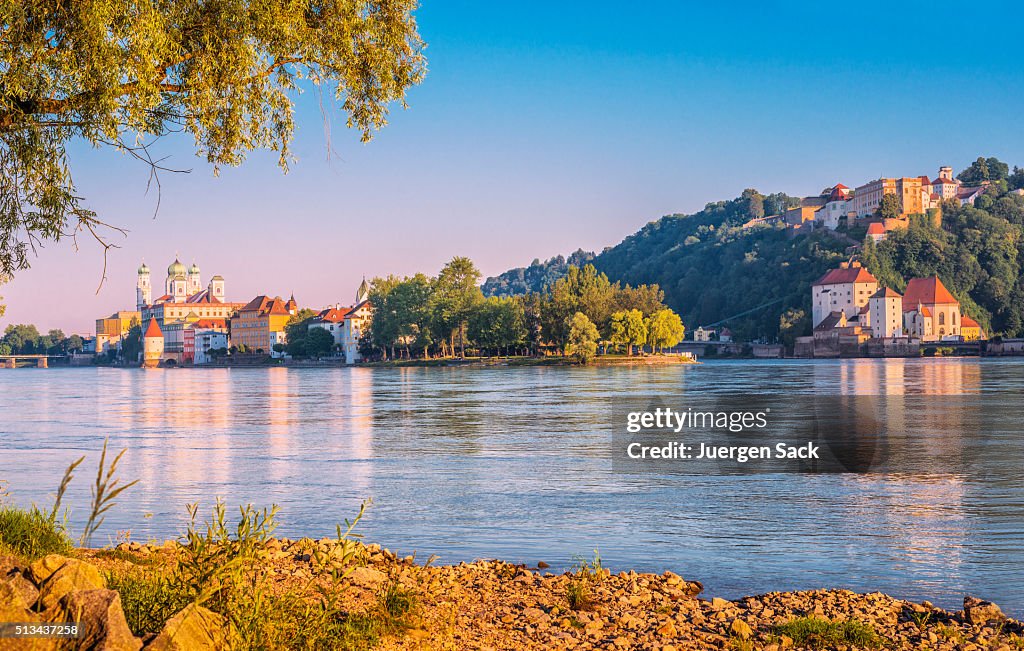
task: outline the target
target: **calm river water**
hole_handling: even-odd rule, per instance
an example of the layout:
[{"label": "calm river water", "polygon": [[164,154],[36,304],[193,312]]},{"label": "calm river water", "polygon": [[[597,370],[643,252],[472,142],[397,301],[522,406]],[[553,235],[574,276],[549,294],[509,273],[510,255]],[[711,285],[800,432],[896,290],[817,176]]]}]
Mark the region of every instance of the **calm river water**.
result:
[{"label": "calm river water", "polygon": [[[110,513],[96,545],[130,529],[134,540],[174,538],[184,527],[186,503],[200,502],[204,514],[219,495],[229,504],[281,505],[279,535],[326,537],[369,496],[375,501],[359,528],[366,538],[402,553],[437,554],[443,564],[489,557],[564,568],[596,549],[611,569],[670,570],[705,584],[707,595],[731,597],[770,591],[830,587],[883,591],[956,609],[966,593],[992,599],[1017,616],[1024,615],[1024,500],[1018,415],[1024,388],[1024,362],[1015,360],[720,361],[691,366],[636,368],[505,368],[126,370],[86,368],[0,370],[0,476],[16,504],[49,504],[66,465],[82,454],[88,457],[71,487],[72,526],[80,527],[104,436],[114,449],[127,448],[121,476],[141,480]],[[1011,409],[1016,425],[994,436],[1004,444],[972,458],[885,474],[703,474],[625,473],[614,467],[610,412],[654,395],[748,394],[784,403],[799,393],[932,395],[938,403],[950,396],[993,396]],[[986,443],[988,432],[963,431],[964,438]]]}]

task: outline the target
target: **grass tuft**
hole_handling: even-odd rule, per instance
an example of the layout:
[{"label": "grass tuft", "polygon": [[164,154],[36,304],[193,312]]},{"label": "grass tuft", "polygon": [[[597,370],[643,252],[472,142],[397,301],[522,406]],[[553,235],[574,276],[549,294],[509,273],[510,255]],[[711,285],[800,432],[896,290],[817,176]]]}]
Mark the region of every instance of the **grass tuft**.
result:
[{"label": "grass tuft", "polygon": [[592,610],[595,605],[591,593],[591,589],[594,584],[598,583],[603,575],[603,569],[599,552],[595,549],[593,561],[589,561],[581,556],[576,557],[576,565],[566,589],[566,597],[570,609],[580,611]]},{"label": "grass tuft", "polygon": [[879,636],[869,624],[856,620],[832,621],[817,617],[801,617],[775,627],[775,633],[790,637],[796,646],[804,646],[817,649],[830,648],[840,644],[848,644],[868,648],[877,648],[881,643]]}]

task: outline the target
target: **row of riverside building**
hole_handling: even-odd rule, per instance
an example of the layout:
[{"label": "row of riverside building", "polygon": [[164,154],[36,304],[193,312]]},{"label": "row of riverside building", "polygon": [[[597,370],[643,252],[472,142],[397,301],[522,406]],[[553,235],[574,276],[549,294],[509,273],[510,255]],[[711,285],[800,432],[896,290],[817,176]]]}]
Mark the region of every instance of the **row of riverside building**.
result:
[{"label": "row of riverside building", "polygon": [[878,280],[857,261],[850,261],[826,273],[812,285],[812,306],[813,336],[798,338],[797,347],[807,351],[813,348],[813,356],[821,356],[836,352],[844,345],[860,345],[874,340],[880,345],[896,350],[925,342],[968,342],[982,339],[986,337],[978,323],[963,312],[959,303],[937,276],[910,279],[902,295],[892,288],[880,286]]},{"label": "row of riverside building", "polygon": [[[289,299],[260,295],[247,302],[231,302],[226,299],[226,282],[222,276],[215,275],[203,286],[199,267],[193,263],[188,269],[177,259],[168,267],[162,295],[154,298],[150,269],[144,262],[137,271],[136,306],[135,311],[120,311],[96,321],[95,351],[98,356],[121,350],[123,340],[134,324],[140,324],[143,331],[142,360],[125,360],[130,363],[141,362],[148,366],[193,364],[200,365],[212,363],[219,352],[233,349],[279,357],[286,355],[280,349],[287,344],[286,324],[300,311],[293,295]],[[359,341],[372,316],[365,278],[357,290],[354,304],[347,307],[336,304],[321,311],[309,321],[308,328],[324,328],[335,340],[335,355],[350,364],[360,361]]]}]

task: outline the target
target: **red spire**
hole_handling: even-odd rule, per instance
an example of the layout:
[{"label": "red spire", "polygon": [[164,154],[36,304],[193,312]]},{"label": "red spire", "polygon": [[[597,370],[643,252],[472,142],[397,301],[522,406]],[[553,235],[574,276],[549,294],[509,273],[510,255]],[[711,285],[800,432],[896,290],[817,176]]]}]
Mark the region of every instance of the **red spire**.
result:
[{"label": "red spire", "polygon": [[155,319],[156,318],[151,318],[144,335],[144,338],[163,338],[162,332],[160,328]]}]

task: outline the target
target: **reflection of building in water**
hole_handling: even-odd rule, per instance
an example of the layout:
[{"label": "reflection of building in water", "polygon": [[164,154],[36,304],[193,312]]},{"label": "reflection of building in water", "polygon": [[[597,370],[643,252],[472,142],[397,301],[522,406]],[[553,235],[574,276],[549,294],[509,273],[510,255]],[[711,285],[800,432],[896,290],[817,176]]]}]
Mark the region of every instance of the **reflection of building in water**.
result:
[{"label": "reflection of building in water", "polygon": [[[959,576],[968,550],[971,527],[965,523],[967,516],[968,487],[962,479],[954,476],[937,477],[922,475],[889,475],[882,482],[877,475],[848,475],[850,493],[844,500],[847,519],[856,523],[860,532],[889,539],[889,546],[894,553],[892,569],[908,576],[920,576],[925,568],[935,568],[934,575],[954,579]],[[920,593],[932,592],[932,585],[916,587]]]},{"label": "reflection of building in water", "polygon": [[131,374],[133,385],[133,408],[126,413],[123,427],[143,442],[138,446],[132,446],[132,458],[141,471],[140,480],[151,486],[196,485],[225,482],[231,477],[232,455],[230,440],[230,429],[232,421],[232,406],[227,389],[230,385],[230,372],[226,370],[213,370],[202,373],[202,379],[191,373],[149,373]]},{"label": "reflection of building in water", "polygon": [[291,410],[297,406],[293,404],[292,391],[295,375],[290,369],[281,367],[267,369],[266,382],[267,399],[266,404],[266,453],[262,455],[267,461],[267,480],[274,482],[285,480],[288,476],[289,466],[293,462],[289,454],[294,448],[293,414]]},{"label": "reflection of building in water", "polygon": [[368,495],[372,480],[374,444],[373,401],[373,371],[369,369],[353,369],[344,375],[349,383],[348,397],[349,401],[348,410],[350,416],[348,420],[348,432],[350,444],[349,458],[353,461],[348,479],[354,490]]},{"label": "reflection of building in water", "polygon": [[813,365],[813,382],[817,392],[829,395],[887,395],[912,394],[945,395],[976,394],[980,391],[982,375],[980,362],[977,358],[929,359],[888,358],[884,359],[852,359],[831,363]]}]

